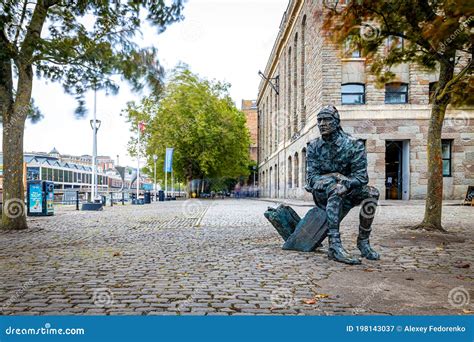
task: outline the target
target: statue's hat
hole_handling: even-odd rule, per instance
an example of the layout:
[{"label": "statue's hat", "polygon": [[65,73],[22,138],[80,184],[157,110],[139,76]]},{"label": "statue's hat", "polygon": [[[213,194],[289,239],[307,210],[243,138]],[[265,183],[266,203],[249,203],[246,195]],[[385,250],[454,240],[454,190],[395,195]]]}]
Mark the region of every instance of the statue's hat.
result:
[{"label": "statue's hat", "polygon": [[336,107],[332,105],[326,105],[319,111],[318,116],[324,114],[328,114],[330,115],[339,122],[340,120],[339,112],[338,111]]}]

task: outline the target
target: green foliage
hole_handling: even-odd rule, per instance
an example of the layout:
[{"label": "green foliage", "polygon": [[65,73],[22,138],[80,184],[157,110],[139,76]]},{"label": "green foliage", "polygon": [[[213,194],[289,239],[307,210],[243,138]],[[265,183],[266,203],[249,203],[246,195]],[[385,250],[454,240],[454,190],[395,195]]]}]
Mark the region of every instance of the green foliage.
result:
[{"label": "green foliage", "polygon": [[164,31],[167,25],[181,18],[182,0],[163,1],[105,1],[59,0],[24,1],[0,0],[0,62],[13,60],[13,68],[17,75],[26,67],[33,66],[37,76],[62,83],[65,91],[77,98],[79,105],[76,115],[85,115],[83,96],[86,91],[92,88],[105,89],[111,93],[116,93],[119,87],[115,75],[121,75],[122,79],[129,81],[134,90],[141,90],[147,83],[157,94],[161,89],[161,79],[163,70],[158,61],[156,48],[140,48],[135,42],[135,38],[140,32],[140,27],[145,20],[160,32]]},{"label": "green foliage", "polygon": [[437,90],[438,100],[458,104],[474,104],[474,91],[472,75],[473,68],[472,59],[474,52],[472,44],[474,37],[474,7],[470,1],[460,0],[387,0],[383,1],[373,0],[364,0],[350,1],[348,5],[341,6],[340,1],[324,0],[325,8],[328,12],[323,25],[326,32],[330,32],[331,39],[341,44],[352,36],[351,42],[352,48],[359,47],[367,59],[371,72],[377,76],[377,80],[381,86],[393,79],[394,75],[389,67],[402,63],[415,63],[432,70],[443,63],[449,69],[460,70]]},{"label": "green foliage", "polygon": [[[129,104],[126,111],[132,123],[143,120],[147,122],[147,128],[143,138],[148,158],[148,170],[152,169],[153,165],[152,155],[158,155],[157,170],[160,178],[164,179],[163,170],[165,151],[166,147],[174,147],[174,171],[176,179],[189,181],[193,179],[216,178],[234,178],[248,175],[249,154],[250,138],[244,114],[235,107],[228,93],[229,85],[221,82],[213,82],[201,79],[184,67],[178,67],[173,72],[159,100],[153,97],[144,98],[139,105]],[[132,141],[130,147],[132,151],[136,142]]]}]

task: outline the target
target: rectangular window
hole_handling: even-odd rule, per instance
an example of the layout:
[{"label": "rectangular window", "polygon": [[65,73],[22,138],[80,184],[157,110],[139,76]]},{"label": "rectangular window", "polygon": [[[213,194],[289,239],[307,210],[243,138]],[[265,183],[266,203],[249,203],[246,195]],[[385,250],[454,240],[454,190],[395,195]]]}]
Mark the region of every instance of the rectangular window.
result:
[{"label": "rectangular window", "polygon": [[388,104],[401,104],[408,103],[408,85],[403,83],[389,83],[391,84],[386,84],[385,89],[385,103]]},{"label": "rectangular window", "polygon": [[452,169],[452,140],[447,140],[443,139],[442,142],[442,152],[443,172],[443,177],[451,177],[452,175],[451,171]]},{"label": "rectangular window", "polygon": [[344,57],[347,58],[361,58],[362,56],[360,45],[357,41],[357,37],[355,36],[350,36],[345,40],[344,45]]},{"label": "rectangular window", "polygon": [[45,180],[49,179],[47,177],[47,168],[43,167],[41,169],[41,180]]},{"label": "rectangular window", "polygon": [[341,103],[344,104],[364,104],[365,102],[365,85],[361,84],[343,84],[341,88]]},{"label": "rectangular window", "polygon": [[396,36],[388,36],[386,40],[386,46],[388,50],[395,49],[399,49],[403,50],[404,46],[404,39],[400,37]]}]

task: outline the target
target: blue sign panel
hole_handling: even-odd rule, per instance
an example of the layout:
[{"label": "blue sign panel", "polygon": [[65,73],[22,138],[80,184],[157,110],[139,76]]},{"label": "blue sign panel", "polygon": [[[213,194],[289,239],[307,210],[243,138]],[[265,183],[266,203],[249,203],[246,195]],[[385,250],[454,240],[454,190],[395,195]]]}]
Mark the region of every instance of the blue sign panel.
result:
[{"label": "blue sign panel", "polygon": [[43,184],[39,182],[37,182],[39,183],[32,183],[28,184],[29,186],[29,197],[28,201],[29,205],[29,212],[32,213],[42,213],[43,209],[42,185]]},{"label": "blue sign panel", "polygon": [[166,148],[165,165],[165,172],[172,172],[172,165],[174,148]]}]

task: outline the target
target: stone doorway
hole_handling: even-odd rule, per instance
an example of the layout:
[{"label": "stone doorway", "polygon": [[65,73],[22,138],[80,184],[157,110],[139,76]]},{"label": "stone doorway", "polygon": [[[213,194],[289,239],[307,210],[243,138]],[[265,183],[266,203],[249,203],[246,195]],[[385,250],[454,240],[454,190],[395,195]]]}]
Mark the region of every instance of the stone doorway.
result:
[{"label": "stone doorway", "polygon": [[409,200],[409,179],[410,175],[409,168],[409,140],[386,140],[385,165],[385,183],[386,189],[385,198],[392,200]]}]

